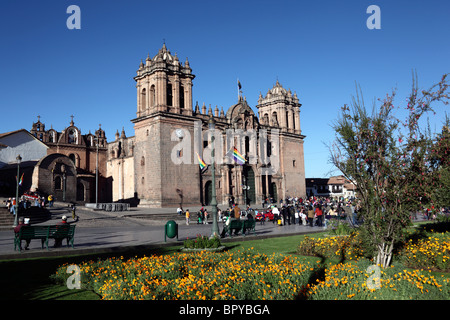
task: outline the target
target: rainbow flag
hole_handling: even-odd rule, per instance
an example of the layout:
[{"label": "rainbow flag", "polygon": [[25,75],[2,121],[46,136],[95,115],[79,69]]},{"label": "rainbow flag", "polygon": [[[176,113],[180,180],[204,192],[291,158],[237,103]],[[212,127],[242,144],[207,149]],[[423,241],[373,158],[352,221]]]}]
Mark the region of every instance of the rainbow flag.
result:
[{"label": "rainbow flag", "polygon": [[200,169],[203,171],[207,166],[200,156],[199,156],[198,152],[197,155],[199,163]]},{"label": "rainbow flag", "polygon": [[244,157],[240,154],[238,150],[234,147],[233,154],[234,159],[240,164],[242,165],[243,164],[246,162]]},{"label": "rainbow flag", "polygon": [[[19,186],[21,186],[22,185],[24,173],[23,173],[19,181]],[[16,182],[17,180],[17,175],[16,177]]]}]

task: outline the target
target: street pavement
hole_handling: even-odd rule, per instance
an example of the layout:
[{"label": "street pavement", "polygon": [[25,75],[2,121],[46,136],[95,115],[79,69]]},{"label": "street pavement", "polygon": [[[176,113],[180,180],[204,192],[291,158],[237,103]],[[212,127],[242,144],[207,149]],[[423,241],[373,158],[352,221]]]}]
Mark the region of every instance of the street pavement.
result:
[{"label": "street pavement", "polygon": [[[190,207],[191,219],[190,225],[186,225],[185,217],[177,214],[175,208],[138,208],[132,207],[129,211],[113,212],[99,211],[82,207],[77,207],[76,214],[79,220],[73,220],[70,208],[65,203],[55,203],[54,207],[50,209],[51,219],[35,225],[44,225],[55,224],[60,221],[63,215],[67,216],[68,222],[76,225],[74,243],[74,248],[67,247],[63,241],[63,247],[53,248],[54,240],[49,240],[49,250],[41,248],[41,240],[32,240],[28,250],[14,251],[14,234],[12,228],[0,228],[0,260],[39,257],[126,251],[138,248],[172,245],[182,245],[185,239],[194,238],[198,235],[210,236],[212,232],[212,216],[208,220],[209,224],[196,224],[196,213],[201,207]],[[241,241],[247,239],[263,238],[323,231],[323,227],[312,227],[294,224],[282,226],[269,222],[262,224],[256,222],[255,233],[244,236],[240,235],[231,237],[232,241]],[[165,238],[165,224],[170,220],[174,220],[178,225],[178,238]],[[222,232],[223,223],[219,221],[219,231]],[[230,237],[220,239],[222,241],[229,241]],[[208,212],[211,212],[211,207],[207,206]],[[220,206],[222,210],[227,208]]]}]

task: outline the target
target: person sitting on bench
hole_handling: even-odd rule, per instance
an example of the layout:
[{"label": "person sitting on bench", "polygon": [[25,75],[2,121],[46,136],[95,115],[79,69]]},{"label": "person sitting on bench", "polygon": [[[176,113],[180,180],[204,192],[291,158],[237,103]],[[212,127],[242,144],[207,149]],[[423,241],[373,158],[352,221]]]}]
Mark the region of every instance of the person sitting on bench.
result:
[{"label": "person sitting on bench", "polygon": [[[25,224],[25,220],[23,217],[19,217],[19,224],[14,228],[14,232],[17,234],[20,232],[21,228],[29,226],[28,222],[28,218]],[[25,242],[26,240],[25,250],[29,250],[29,246],[31,239],[26,239]],[[22,245],[20,242],[20,250],[22,250]]]},{"label": "person sitting on bench", "polygon": [[[69,227],[69,225],[67,222],[67,218],[64,214],[61,219],[63,219],[57,225],[57,230],[55,233],[59,232],[58,231],[58,229],[64,229]],[[55,238],[55,242],[54,246],[55,248],[63,246],[62,245],[63,238]]]}]

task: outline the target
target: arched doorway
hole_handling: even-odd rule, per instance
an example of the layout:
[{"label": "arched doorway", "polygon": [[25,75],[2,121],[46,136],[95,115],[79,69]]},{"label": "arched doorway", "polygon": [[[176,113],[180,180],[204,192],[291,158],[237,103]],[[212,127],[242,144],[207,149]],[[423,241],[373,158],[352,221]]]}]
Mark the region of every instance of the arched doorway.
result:
[{"label": "arched doorway", "polygon": [[251,203],[255,204],[256,202],[255,181],[255,176],[254,172],[252,168],[248,166],[247,165],[244,169],[245,184],[247,188],[246,192],[244,192],[244,196],[246,195],[247,199],[247,203]]},{"label": "arched doorway", "polygon": [[207,181],[205,184],[204,192],[205,190],[204,201],[205,205],[210,205],[212,197],[212,183],[211,181]]},{"label": "arched doorway", "polygon": [[278,202],[277,191],[277,187],[275,182],[273,182],[270,184],[270,188],[269,192],[271,196],[272,194],[273,200],[275,203]]},{"label": "arched doorway", "polygon": [[85,187],[83,183],[79,182],[77,184],[77,188],[76,201],[85,201]]}]

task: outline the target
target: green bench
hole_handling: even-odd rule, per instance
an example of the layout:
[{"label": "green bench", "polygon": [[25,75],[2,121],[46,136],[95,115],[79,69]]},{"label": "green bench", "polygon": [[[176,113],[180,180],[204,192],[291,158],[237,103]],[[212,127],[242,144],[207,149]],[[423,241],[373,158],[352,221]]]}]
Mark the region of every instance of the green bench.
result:
[{"label": "green bench", "polygon": [[59,239],[63,240],[66,239],[67,241],[67,246],[69,246],[69,242],[72,248],[75,246],[73,245],[74,241],[75,225],[68,224],[64,224],[62,225],[56,225],[50,226],[49,233],[49,238],[54,239]]},{"label": "green bench", "polygon": [[244,220],[243,231],[244,236],[247,231],[255,233],[255,227],[256,221],[253,219],[249,219],[251,220]]},{"label": "green bench", "polygon": [[240,220],[236,220],[235,219],[231,220],[226,233],[231,237],[232,237],[233,230],[236,230],[236,234],[240,231],[242,231],[243,225],[243,224]]},{"label": "green bench", "polygon": [[70,243],[73,249],[74,236],[75,230],[75,225],[54,225],[52,226],[23,226],[18,233],[15,233],[14,244],[14,250],[17,250],[17,247],[21,252],[21,241],[23,240],[28,241],[26,240],[40,239],[42,249],[44,249],[44,244],[48,251],[48,243],[49,239],[67,239],[67,247]]}]

